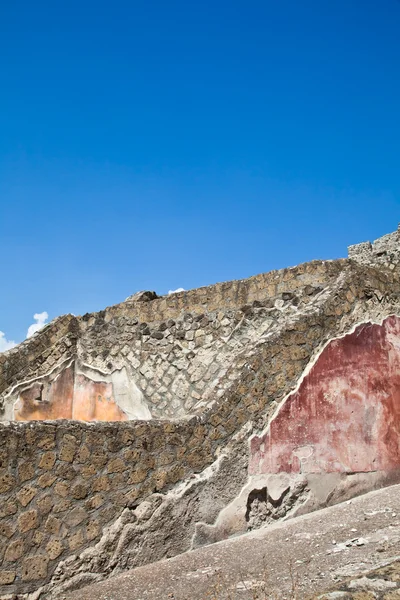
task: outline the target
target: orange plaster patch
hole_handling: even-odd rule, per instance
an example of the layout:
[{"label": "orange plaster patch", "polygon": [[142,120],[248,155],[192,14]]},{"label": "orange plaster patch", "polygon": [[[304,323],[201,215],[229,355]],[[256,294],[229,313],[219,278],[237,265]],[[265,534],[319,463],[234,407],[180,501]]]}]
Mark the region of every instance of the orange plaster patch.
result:
[{"label": "orange plaster patch", "polygon": [[80,374],[76,376],[72,419],[86,421],[124,421],[128,420],[127,415],[119,408],[114,399],[113,394],[112,384],[104,382],[95,382]]},{"label": "orange plaster patch", "polygon": [[72,419],[72,411],[74,391],[74,366],[66,368],[52,383],[36,383],[30,388],[21,392],[18,402],[16,403],[14,417],[16,421]]}]

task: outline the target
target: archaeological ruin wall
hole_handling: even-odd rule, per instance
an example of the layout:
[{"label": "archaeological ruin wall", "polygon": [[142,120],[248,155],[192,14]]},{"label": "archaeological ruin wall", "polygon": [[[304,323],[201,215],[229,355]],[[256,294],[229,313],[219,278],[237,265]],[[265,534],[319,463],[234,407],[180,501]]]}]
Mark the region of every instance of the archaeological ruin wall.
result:
[{"label": "archaeological ruin wall", "polygon": [[152,293],[139,294],[102,312],[82,317],[65,316],[56,320],[26,342],[0,356],[0,392],[3,422],[0,426],[0,593],[46,598],[137,566],[329,504],[399,479],[400,386],[400,275],[397,268],[371,259],[368,265],[354,257],[348,260],[314,262],[244,280],[158,298]]}]

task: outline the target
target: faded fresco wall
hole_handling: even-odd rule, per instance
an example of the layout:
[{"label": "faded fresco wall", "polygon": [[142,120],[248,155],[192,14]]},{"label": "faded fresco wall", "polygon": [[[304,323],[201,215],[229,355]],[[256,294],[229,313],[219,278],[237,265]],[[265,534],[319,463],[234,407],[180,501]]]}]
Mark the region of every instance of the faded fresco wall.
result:
[{"label": "faded fresco wall", "polygon": [[7,415],[11,420],[22,421],[68,419],[83,421],[123,421],[131,419],[151,419],[151,414],[144,400],[143,395],[128,375],[126,369],[120,369],[108,375],[81,365],[78,361],[74,361],[66,367],[62,366],[58,369],[54,370],[48,375],[20,385],[15,387],[10,395]]},{"label": "faded fresco wall", "polygon": [[400,466],[400,319],[392,315],[380,325],[368,323],[360,325],[354,332],[328,344],[296,392],[289,396],[263,436],[253,438],[251,444],[250,473],[299,473],[304,474],[341,472],[350,473],[380,471],[398,471]]}]

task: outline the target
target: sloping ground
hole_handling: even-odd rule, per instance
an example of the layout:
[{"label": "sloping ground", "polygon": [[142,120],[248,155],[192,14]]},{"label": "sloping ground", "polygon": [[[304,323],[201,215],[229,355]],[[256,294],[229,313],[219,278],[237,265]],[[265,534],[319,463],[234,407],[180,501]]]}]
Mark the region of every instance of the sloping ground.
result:
[{"label": "sloping ground", "polygon": [[344,582],[325,593],[319,596],[319,600],[398,600],[400,597],[400,559],[353,578],[349,578]]},{"label": "sloping ground", "polygon": [[352,500],[234,538],[195,550],[170,559],[134,569],[121,575],[63,596],[67,600],[256,600],[291,598],[303,599],[317,594],[331,600],[345,600],[350,592],[355,600],[372,600],[381,596],[388,600],[399,599],[400,573],[398,563],[400,552],[400,486],[396,485],[357,497]]}]

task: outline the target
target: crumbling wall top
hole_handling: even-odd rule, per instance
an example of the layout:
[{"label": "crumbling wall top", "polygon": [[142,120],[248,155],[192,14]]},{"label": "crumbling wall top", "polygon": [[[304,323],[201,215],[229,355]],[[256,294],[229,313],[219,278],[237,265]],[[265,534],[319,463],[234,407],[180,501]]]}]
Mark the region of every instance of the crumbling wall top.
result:
[{"label": "crumbling wall top", "polygon": [[368,241],[353,245],[348,247],[348,257],[362,264],[378,264],[393,269],[400,264],[400,223],[398,229],[394,232],[383,236],[372,243]]}]

